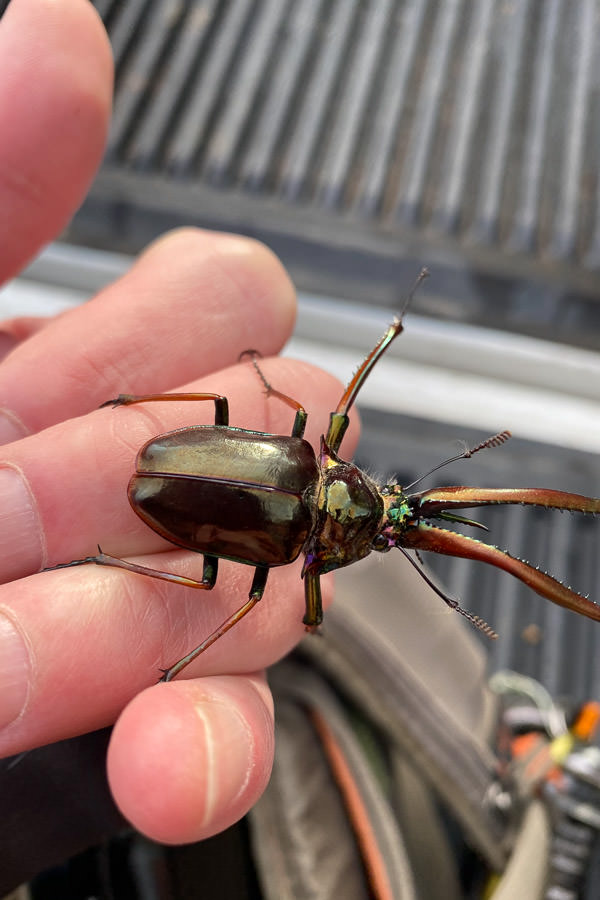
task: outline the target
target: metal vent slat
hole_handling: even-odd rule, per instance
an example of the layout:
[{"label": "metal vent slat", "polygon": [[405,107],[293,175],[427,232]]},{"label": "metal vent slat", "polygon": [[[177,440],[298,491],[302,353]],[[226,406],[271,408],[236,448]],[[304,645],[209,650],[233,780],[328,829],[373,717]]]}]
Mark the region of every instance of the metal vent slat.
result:
[{"label": "metal vent slat", "polygon": [[559,30],[561,0],[549,0],[541,29],[538,50],[531,75],[532,85],[531,104],[525,130],[525,137],[521,165],[521,170],[513,228],[510,240],[512,248],[523,250],[533,249],[534,244],[544,169],[544,149],[549,143],[548,123],[551,95],[551,85],[556,55],[556,42]]},{"label": "metal vent slat", "polygon": [[[187,20],[183,22],[176,42],[161,74],[160,80],[153,93],[153,102],[147,105],[139,123],[136,135],[130,146],[128,157],[133,166],[145,169],[157,162],[159,152],[166,142],[170,123],[175,119],[176,101],[184,95],[188,84],[192,81],[196,64],[203,51],[205,42],[209,36],[218,5],[219,0],[206,0],[202,8],[189,10]],[[191,119],[196,129],[200,128],[203,120],[201,115],[198,121]],[[205,84],[203,93],[210,97],[210,92]]]},{"label": "metal vent slat", "polygon": [[585,112],[585,98],[593,91],[594,61],[594,37],[598,11],[595,0],[582,0],[573,6],[578,17],[573,30],[573,39],[569,42],[568,53],[578,60],[573,67],[571,92],[567,102],[567,118],[564,136],[565,148],[559,183],[559,193],[552,239],[552,255],[559,258],[570,256],[576,249],[578,212],[581,191],[580,179],[584,164],[587,123]]},{"label": "metal vent slat", "polygon": [[[329,19],[322,24],[322,35],[311,72],[298,99],[299,109],[294,121],[288,147],[282,163],[281,188],[283,194],[289,201],[308,194],[311,182],[311,162],[317,157],[322,134],[327,127],[327,114],[332,103],[339,74],[346,51],[347,44],[358,6],[357,0],[347,0],[346,4],[337,4],[331,9]],[[321,49],[327,46],[327,53]]]},{"label": "metal vent slat", "polygon": [[473,239],[487,244],[498,237],[499,227],[499,212],[501,208],[504,178],[510,160],[511,126],[517,104],[520,85],[519,79],[526,36],[526,28],[530,5],[528,0],[515,4],[505,27],[496,38],[499,45],[492,50],[491,66],[493,70],[490,107],[493,112],[488,119],[488,136],[480,152],[484,155],[480,178],[483,187],[476,201],[473,226],[471,234]]},{"label": "metal vent slat", "polygon": [[136,123],[139,109],[145,101],[147,90],[167,51],[172,33],[178,27],[183,10],[176,0],[169,0],[169,2],[161,3],[156,13],[148,16],[136,26],[135,45],[120,69],[121,88],[115,99],[111,127],[110,148],[113,153],[127,138],[129,131]]},{"label": "metal vent slat", "polygon": [[354,203],[362,214],[374,215],[385,201],[384,193],[390,167],[393,163],[396,149],[399,124],[403,108],[407,102],[410,73],[413,67],[422,37],[422,28],[426,10],[425,4],[413,3],[396,12],[388,63],[385,67],[384,78],[377,104],[365,137],[366,145],[362,170],[357,179],[357,195]]},{"label": "metal vent slat", "polygon": [[423,200],[430,169],[430,158],[437,133],[443,96],[448,84],[452,42],[459,24],[461,3],[457,0],[449,0],[438,5],[436,20],[432,34],[431,44],[438,52],[430,54],[416,101],[416,111],[408,142],[397,192],[396,213],[399,219],[406,223],[414,222],[422,210]]},{"label": "metal vent slat", "polygon": [[356,157],[365,119],[368,115],[369,102],[376,75],[381,45],[389,30],[393,4],[392,0],[382,0],[377,4],[365,5],[364,17],[353,47],[348,47],[345,76],[336,99],[336,106],[329,130],[327,152],[322,161],[317,182],[317,197],[326,207],[339,207],[343,205],[344,191],[353,189],[350,179],[353,161]]},{"label": "metal vent slat", "polygon": [[234,166],[240,150],[240,158],[244,158],[248,146],[241,146],[246,128],[250,132],[254,125],[261,84],[266,69],[270,67],[287,13],[288,5],[280,0],[266,0],[254,11],[250,21],[250,27],[246,33],[228,85],[228,102],[222,106],[215,120],[214,128],[207,143],[204,166],[208,180],[213,183],[240,177],[240,168]]},{"label": "metal vent slat", "polygon": [[249,187],[255,190],[263,185],[276,171],[279,142],[284,136],[286,121],[293,107],[294,95],[298,91],[310,52],[314,35],[312,25],[322,5],[321,0],[306,0],[306,2],[293,4],[280,41],[277,63],[267,81],[262,107],[253,126],[246,154],[240,168],[241,179]]},{"label": "metal vent slat", "polygon": [[[110,20],[109,33],[115,66],[118,73],[128,50],[138,32],[141,22],[147,12],[149,5],[149,0],[129,0],[124,3],[114,3],[114,17]],[[152,0],[150,0],[150,7],[152,8]],[[116,98],[118,102],[118,93]],[[112,13],[112,9],[108,12]]]},{"label": "metal vent slat", "polygon": [[470,30],[462,63],[462,71],[458,79],[457,96],[465,99],[458,105],[448,137],[448,146],[445,159],[442,163],[442,171],[439,190],[440,198],[434,214],[434,221],[442,230],[453,230],[458,223],[469,176],[469,163],[477,145],[474,140],[477,123],[477,114],[484,82],[483,75],[492,22],[493,0],[481,0],[475,9],[468,26]]},{"label": "metal vent slat", "polygon": [[252,0],[239,0],[226,9],[221,20],[221,27],[213,33],[212,40],[201,60],[194,79],[188,85],[181,105],[179,118],[173,123],[173,132],[165,148],[165,166],[167,171],[181,175],[191,173],[194,160],[200,153],[209,131],[209,124],[216,113],[220,99],[226,95],[227,76],[244,33],[252,10]]}]

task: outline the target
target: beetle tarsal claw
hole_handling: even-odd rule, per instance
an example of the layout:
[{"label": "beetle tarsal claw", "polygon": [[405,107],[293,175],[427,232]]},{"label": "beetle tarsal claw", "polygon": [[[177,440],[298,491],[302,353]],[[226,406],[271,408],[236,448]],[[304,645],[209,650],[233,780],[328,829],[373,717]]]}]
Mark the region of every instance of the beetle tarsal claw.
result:
[{"label": "beetle tarsal claw", "polygon": [[238,358],[238,362],[241,362],[246,357],[251,359],[255,358],[259,358],[259,359],[263,358],[263,354],[259,351],[253,348],[249,348],[242,351]]}]

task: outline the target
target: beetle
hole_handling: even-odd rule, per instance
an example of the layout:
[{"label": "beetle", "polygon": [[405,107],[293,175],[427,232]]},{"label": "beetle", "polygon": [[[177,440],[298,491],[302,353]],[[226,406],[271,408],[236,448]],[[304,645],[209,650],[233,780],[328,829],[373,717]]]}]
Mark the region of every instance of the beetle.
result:
[{"label": "beetle", "polygon": [[[168,682],[238,622],[261,600],[270,568],[288,564],[304,552],[305,627],[314,632],[322,621],[320,575],[365,558],[372,551],[383,552],[399,548],[441,598],[492,638],[496,636],[490,626],[466,610],[431,581],[408,551],[422,550],[487,562],[512,574],[549,600],[600,622],[600,605],[523,561],[491,545],[434,524],[448,521],[483,528],[479,523],[458,514],[456,510],[501,504],[522,504],[589,513],[600,513],[600,499],[548,489],[497,489],[451,486],[410,493],[425,475],[407,487],[392,483],[382,486],[355,465],[337,455],[349,422],[349,412],[371,370],[403,329],[404,315],[416,288],[428,273],[423,269],[400,312],[353,375],[330,419],[327,433],[322,436],[318,455],[303,436],[308,415],[300,403],[270,386],[253,356],[254,365],[269,396],[277,398],[296,411],[290,435],[277,435],[233,427],[229,423],[227,398],[215,393],[122,395],[102,405],[120,406],[159,401],[209,401],[215,403],[214,425],[184,427],[153,438],[140,449],[127,493],[132,508],[147,525],[171,543],[203,554],[203,569],[200,581],[146,567],[102,553],[53,567],[59,568],[94,563],[209,591],[216,582],[219,558],[226,558],[255,568],[247,601],[200,644],[162,674]],[[434,469],[505,442],[510,435],[506,430],[445,461]]]}]

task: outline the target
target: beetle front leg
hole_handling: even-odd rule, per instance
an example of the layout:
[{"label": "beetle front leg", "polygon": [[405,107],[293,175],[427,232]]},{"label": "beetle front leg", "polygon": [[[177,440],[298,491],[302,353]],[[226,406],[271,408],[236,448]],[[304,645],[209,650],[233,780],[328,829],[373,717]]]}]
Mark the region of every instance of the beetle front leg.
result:
[{"label": "beetle front leg", "polygon": [[306,609],[303,621],[307,631],[314,632],[322,622],[323,618],[322,599],[320,585],[320,576],[315,574],[305,573],[305,601]]},{"label": "beetle front leg", "polygon": [[229,617],[197,647],[171,667],[163,671],[161,682],[167,682],[172,680],[188,665],[242,619],[261,599],[264,592],[269,571],[268,567],[261,566],[256,568],[250,592],[248,601],[233,614]]}]

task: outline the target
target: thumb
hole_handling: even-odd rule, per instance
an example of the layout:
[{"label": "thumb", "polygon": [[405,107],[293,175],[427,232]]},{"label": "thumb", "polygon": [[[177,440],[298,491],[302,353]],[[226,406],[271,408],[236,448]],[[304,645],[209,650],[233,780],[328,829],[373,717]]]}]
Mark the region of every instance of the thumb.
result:
[{"label": "thumb", "polygon": [[155,841],[175,844],[198,841],[220,832],[240,819],[261,795],[269,779],[273,755],[273,708],[270,692],[262,675],[208,677],[156,685],[137,695],[123,712],[114,729],[108,754],[108,775],[114,798],[125,817],[140,831]]}]

